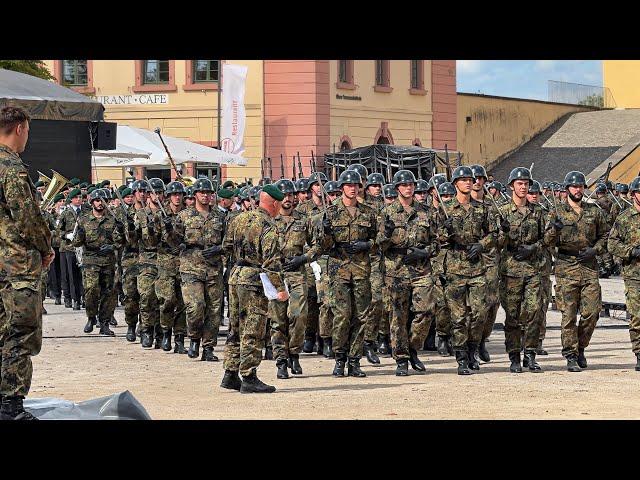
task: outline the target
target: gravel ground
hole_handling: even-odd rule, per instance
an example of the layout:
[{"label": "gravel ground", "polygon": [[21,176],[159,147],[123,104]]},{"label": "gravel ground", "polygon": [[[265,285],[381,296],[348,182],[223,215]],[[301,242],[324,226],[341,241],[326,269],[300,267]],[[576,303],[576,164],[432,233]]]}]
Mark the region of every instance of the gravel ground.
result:
[{"label": "gravel ground", "polygon": [[[395,364],[391,358],[382,358],[379,367],[362,362],[367,378],[332,378],[333,361],[314,354],[302,354],[301,359],[304,375],[286,380],[277,380],[274,362],[262,362],[258,376],[277,387],[277,393],[270,395],[244,395],[218,387],[223,373],[222,362],[207,363],[159,350],[143,350],[139,343],[126,343],[122,307],[115,312],[120,326],[115,327],[116,338],[81,333],[86,320],[84,311],[76,312],[54,304],[49,298],[45,304],[49,314],[44,317],[44,338],[42,351],[35,359],[31,397],[53,397],[81,401],[129,390],[144,405],[153,419],[539,419],[637,419],[640,400],[640,372],[634,372],[635,358],[631,351],[627,323],[623,318],[601,318],[587,353],[589,368],[581,373],[568,373],[560,353],[560,313],[550,310],[545,347],[551,355],[537,358],[545,372],[541,374],[524,373],[515,375],[508,372],[509,361],[504,349],[504,333],[495,329],[487,345],[493,361],[482,365],[479,373],[464,378],[455,374],[456,364],[453,357],[440,358],[436,352],[421,352],[420,356],[427,366],[427,373],[421,374],[411,371],[409,377],[394,377]],[[620,279],[602,280],[604,300],[623,302],[623,285]],[[224,339],[221,335],[216,354],[222,358]],[[500,308],[498,323],[503,322],[504,314]]]}]

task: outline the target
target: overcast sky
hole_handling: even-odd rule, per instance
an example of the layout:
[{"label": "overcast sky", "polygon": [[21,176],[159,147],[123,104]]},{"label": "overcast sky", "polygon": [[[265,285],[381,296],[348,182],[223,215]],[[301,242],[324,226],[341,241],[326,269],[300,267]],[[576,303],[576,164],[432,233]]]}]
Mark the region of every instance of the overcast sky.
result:
[{"label": "overcast sky", "polygon": [[547,100],[547,80],[553,80],[599,86],[602,86],[602,68],[601,61],[592,60],[457,60],[457,92],[480,93],[490,95]]}]

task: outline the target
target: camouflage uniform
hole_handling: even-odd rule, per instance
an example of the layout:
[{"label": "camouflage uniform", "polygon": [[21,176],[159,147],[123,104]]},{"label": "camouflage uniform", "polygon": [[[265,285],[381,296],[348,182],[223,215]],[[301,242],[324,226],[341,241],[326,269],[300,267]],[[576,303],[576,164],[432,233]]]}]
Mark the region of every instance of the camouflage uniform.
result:
[{"label": "camouflage uniform", "polygon": [[[581,249],[592,246],[600,256],[605,250],[609,227],[601,210],[597,206],[581,201],[582,212],[579,216],[568,203],[558,203],[558,216],[553,210],[550,216],[552,222],[558,217],[565,226],[559,232],[554,228],[547,229],[548,243],[557,247],[555,271],[556,283],[556,293],[559,298],[559,305],[562,311],[561,335],[563,356],[578,355],[578,351],[588,346],[601,310],[601,290],[598,278],[598,272],[596,258],[582,264],[575,259]],[[576,322],[578,309],[582,318],[577,326]]]},{"label": "camouflage uniform", "polygon": [[[414,264],[406,264],[405,257],[408,248],[414,247],[428,250],[431,255],[437,253],[438,246],[436,241],[435,226],[429,209],[416,201],[407,209],[397,200],[383,208],[381,216],[385,221],[380,221],[380,229],[378,235],[378,241],[384,253],[385,269],[385,282],[391,294],[391,341],[393,358],[398,362],[410,359],[410,349],[416,351],[422,348],[428,334],[434,315],[436,300],[435,284],[429,259],[421,260]],[[386,219],[392,220],[396,227],[390,239],[385,236],[384,229]]]},{"label": "camouflage uniform", "polygon": [[640,213],[635,206],[623,211],[616,220],[611,230],[608,241],[608,247],[610,252],[622,261],[626,304],[629,317],[629,331],[633,354],[640,355],[640,258],[631,258],[631,251],[635,248],[640,246]]},{"label": "camouflage uniform", "polygon": [[[486,274],[486,310],[482,338],[485,339],[490,336],[496,320],[498,309],[500,305],[501,282],[499,273],[500,253],[498,249],[494,247],[487,252],[482,253],[484,263],[487,269]],[[489,209],[490,218],[493,222],[498,220],[498,215],[494,203],[486,195],[483,200],[485,205]],[[500,208],[505,205],[512,203],[502,199],[502,202],[495,202]]]},{"label": "camouflage uniform", "polygon": [[[552,286],[551,277],[553,265],[552,253],[553,249],[546,245],[542,250],[540,257],[541,287],[542,296],[538,316],[538,322],[540,325],[539,345],[541,346],[546,334],[546,319],[548,307],[552,297]],[[548,225],[549,213],[542,205],[545,225]]]},{"label": "camouflage uniform", "polygon": [[[121,259],[122,271],[122,280],[124,295],[124,305],[125,321],[127,325],[135,327],[137,323],[140,309],[140,297],[137,284],[137,279],[140,271],[138,262],[139,248],[139,241],[136,229],[128,229],[127,242],[122,251]],[[121,221],[130,227],[134,221],[136,209],[134,205],[127,207],[127,217],[124,219],[124,212],[121,213]]]},{"label": "camouflage uniform", "polygon": [[[510,230],[506,233],[500,230],[498,245],[502,252],[499,266],[500,276],[500,301],[505,312],[505,344],[507,353],[520,352],[522,345],[522,336],[524,330],[524,344],[525,352],[534,352],[538,346],[540,337],[540,306],[542,298],[542,290],[540,265],[543,252],[546,248],[544,244],[545,224],[543,210],[538,206],[528,202],[522,210],[512,202],[499,208],[501,215],[510,225]],[[515,255],[521,246],[534,246],[534,252],[527,260],[516,260]]]},{"label": "camouflage uniform", "polygon": [[478,345],[483,335],[487,293],[486,288],[484,257],[480,258],[473,262],[467,259],[467,249],[471,244],[480,243],[486,253],[491,250],[497,239],[496,225],[486,204],[471,199],[468,210],[462,205],[454,198],[444,204],[448,213],[453,220],[453,235],[449,235],[445,229],[440,229],[440,243],[449,243],[449,248],[446,252],[444,260],[444,269],[446,273],[446,281],[445,294],[452,318],[453,351],[463,351]]},{"label": "camouflage uniform", "polygon": [[340,197],[327,210],[327,217],[331,223],[332,235],[324,235],[323,248],[329,252],[328,273],[333,299],[332,311],[334,315],[332,341],[332,347],[337,360],[358,359],[363,355],[364,323],[371,300],[371,286],[370,281],[371,265],[368,251],[350,254],[345,251],[344,244],[359,241],[371,241],[374,245],[377,232],[377,213],[371,207],[359,202],[355,208],[357,212],[353,218]]},{"label": "camouflage uniform", "polygon": [[282,262],[278,248],[277,229],[272,219],[264,209],[259,207],[239,215],[235,218],[231,229],[227,230],[224,240],[224,250],[236,259],[236,263],[231,272],[229,284],[235,288],[230,289],[230,303],[237,305],[239,315],[230,318],[229,331],[225,348],[224,369],[233,372],[239,371],[242,376],[249,376],[261,363],[267,317],[268,303],[259,274],[265,271],[271,282],[278,291],[284,291],[284,285],[281,273]]},{"label": "camouflage uniform", "polygon": [[[612,208],[617,205],[615,204],[608,194],[604,196],[596,199],[596,203],[602,208],[602,212],[609,228],[612,225],[615,218],[612,214],[613,213]],[[606,243],[605,245],[605,251],[597,256],[597,262],[600,269],[610,272],[613,266],[613,257],[606,249]]]},{"label": "camouflage uniform", "polygon": [[160,317],[158,301],[155,291],[155,282],[158,277],[157,256],[157,246],[160,240],[161,228],[159,218],[152,213],[147,214],[144,208],[135,212],[134,222],[139,238],[138,246],[139,246],[137,287],[140,297],[140,309],[141,331],[146,331],[153,336],[155,330],[155,337],[157,341],[161,341]]},{"label": "camouflage uniform", "polygon": [[[290,299],[285,302],[274,300],[269,301],[269,317],[271,321],[271,337],[274,353],[274,358],[277,364],[285,362],[289,355],[300,355],[302,348],[307,316],[307,287],[308,283],[306,264],[297,271],[283,273],[289,289]],[[278,242],[278,249],[283,258],[287,259],[304,254],[307,258],[307,264],[312,263],[318,257],[319,251],[311,219],[294,210],[290,216],[277,215],[274,219],[277,228]],[[304,251],[307,245],[309,248]]]},{"label": "camouflage uniform", "polygon": [[316,286],[318,295],[319,311],[319,334],[324,341],[332,337],[333,326],[332,293],[329,287],[328,264],[329,255],[322,255],[317,261],[321,268],[321,276],[319,281],[316,281]]},{"label": "camouflage uniform", "polygon": [[[451,337],[451,313],[448,307],[445,291],[446,283],[446,277],[444,267],[444,261],[446,253],[450,245],[446,242],[439,246],[438,252],[430,258],[434,279],[435,310],[436,328],[436,334],[440,337],[447,339]],[[432,205],[431,210],[432,222],[436,225],[444,219],[440,208],[436,210]]]},{"label": "camouflage uniform", "polygon": [[31,385],[32,371],[31,357],[40,353],[42,341],[42,300],[39,285],[42,269],[42,256],[49,254],[51,247],[51,233],[41,214],[37,201],[35,186],[30,181],[27,170],[18,155],[4,145],[0,145],[0,395],[24,397],[28,394]]},{"label": "camouflage uniform", "polygon": [[225,234],[225,224],[223,214],[214,205],[206,216],[193,207],[189,207],[178,214],[172,234],[168,238],[173,246],[183,242],[186,248],[180,257],[179,271],[182,283],[182,294],[186,310],[186,319],[190,340],[201,340],[203,348],[212,349],[217,345],[217,338],[220,324],[223,296],[223,264],[222,255],[206,258],[202,256],[202,250],[217,245],[221,245]]},{"label": "camouflage uniform", "polygon": [[[371,304],[363,321],[365,326],[364,341],[370,344],[375,344],[377,340],[380,327],[380,323],[383,312],[383,285],[385,284],[384,271],[384,260],[381,252],[376,249],[372,249],[370,253],[371,269],[371,274],[370,278],[371,286]],[[378,219],[378,224],[380,224],[380,213],[385,206],[384,201],[382,196],[374,197],[367,193],[365,195],[365,203],[372,208],[379,214]]]}]

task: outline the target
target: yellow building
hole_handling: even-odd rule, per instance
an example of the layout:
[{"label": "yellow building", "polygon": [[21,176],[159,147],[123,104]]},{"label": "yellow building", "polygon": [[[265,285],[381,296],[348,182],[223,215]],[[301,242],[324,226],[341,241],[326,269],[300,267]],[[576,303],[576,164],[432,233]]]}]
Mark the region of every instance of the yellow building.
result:
[{"label": "yellow building", "polygon": [[617,108],[640,108],[640,60],[603,60],[603,86],[609,89],[614,99]]}]

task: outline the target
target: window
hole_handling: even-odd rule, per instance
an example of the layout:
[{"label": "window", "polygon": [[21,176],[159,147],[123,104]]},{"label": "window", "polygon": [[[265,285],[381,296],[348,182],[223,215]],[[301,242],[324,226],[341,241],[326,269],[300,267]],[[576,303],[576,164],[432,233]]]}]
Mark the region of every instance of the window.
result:
[{"label": "window", "polygon": [[347,74],[347,61],[345,60],[339,60],[339,81],[343,83],[348,83]]},{"label": "window", "polygon": [[143,84],[147,85],[167,84],[169,83],[169,60],[144,60],[143,77]]},{"label": "window", "polygon": [[389,60],[375,60],[375,82],[374,91],[378,92],[389,93],[393,90],[390,86],[390,64]]},{"label": "window", "polygon": [[192,66],[193,70],[193,83],[210,82],[218,82],[219,78],[219,60],[193,60]]},{"label": "window", "polygon": [[411,60],[411,88],[418,89],[420,88],[420,82],[418,66],[419,66],[419,62],[416,60]]},{"label": "window", "polygon": [[341,152],[346,151],[351,149],[351,147],[348,141],[347,142],[346,140],[342,142],[340,146],[340,150]]},{"label": "window", "polygon": [[410,86],[409,90],[410,94],[415,95],[426,95],[427,93],[424,87],[424,60],[410,60]]},{"label": "window", "polygon": [[87,60],[62,60],[62,84],[66,86],[88,86],[88,73]]},{"label": "window", "polygon": [[338,72],[337,79],[336,88],[340,89],[344,89],[353,90],[356,88],[354,84],[353,71],[354,71],[353,60],[337,60],[338,68]]}]

